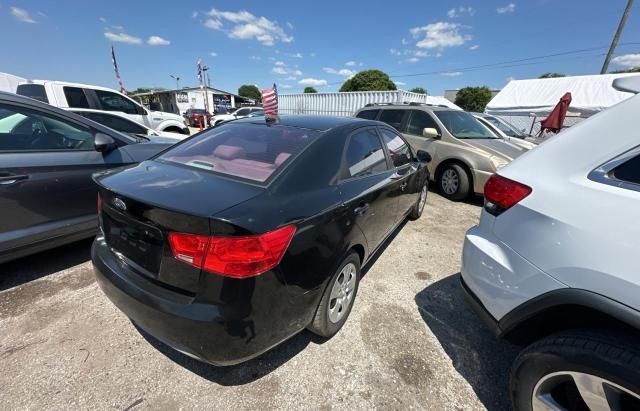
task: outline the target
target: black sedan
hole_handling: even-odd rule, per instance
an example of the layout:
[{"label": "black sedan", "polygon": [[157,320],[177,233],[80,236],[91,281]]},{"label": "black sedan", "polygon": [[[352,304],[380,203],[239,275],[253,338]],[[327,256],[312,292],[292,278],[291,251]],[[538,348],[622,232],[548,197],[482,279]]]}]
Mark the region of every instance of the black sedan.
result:
[{"label": "black sedan", "polygon": [[72,113],[26,97],[0,92],[0,209],[2,213],[0,220],[0,263],[36,252],[95,235],[97,227],[96,202],[97,189],[91,178],[92,173],[105,169],[135,163],[153,156],[171,144],[151,144],[148,139],[133,138]]},{"label": "black sedan", "polygon": [[383,123],[361,119],[299,116],[271,121],[259,118],[234,121],[196,135],[148,161],[122,171],[105,171],[94,177],[99,186],[101,232],[93,244],[92,257],[98,282],[107,296],[142,329],[181,352],[216,365],[234,364],[252,358],[306,328],[326,338],[335,334],[347,320],[357,292],[361,270],[384,241],[405,218],[419,218],[426,203],[429,153],[419,151],[414,154],[408,144],[394,129]]}]

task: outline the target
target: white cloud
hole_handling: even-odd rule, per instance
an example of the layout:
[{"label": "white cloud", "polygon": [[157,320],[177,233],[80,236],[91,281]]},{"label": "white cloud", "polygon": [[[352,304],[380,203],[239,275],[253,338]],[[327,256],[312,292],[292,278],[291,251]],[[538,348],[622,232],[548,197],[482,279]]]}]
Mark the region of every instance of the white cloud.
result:
[{"label": "white cloud", "polygon": [[278,84],[278,88],[285,89],[291,89],[292,87],[291,85],[283,83],[282,82],[279,86]]},{"label": "white cloud", "polygon": [[169,45],[172,43],[170,41],[163,38],[159,36],[150,36],[147,41],[147,45],[148,44],[152,46],[164,46]]},{"label": "white cloud", "polygon": [[288,67],[283,61],[276,61],[273,68],[272,69],[272,73],[275,74],[281,75],[300,76],[303,74],[300,70]]},{"label": "white cloud", "polygon": [[452,72],[446,72],[440,73],[441,75],[450,77],[454,77],[461,76],[463,73],[459,71],[454,71]]},{"label": "white cloud", "polygon": [[625,67],[632,68],[640,66],[640,54],[628,54],[624,55],[618,56],[612,59],[613,64]]},{"label": "white cloud", "polygon": [[401,44],[403,45],[407,45],[409,44],[408,40],[405,39],[407,38],[402,38],[401,40]]},{"label": "white cloud", "polygon": [[395,84],[401,86],[405,86],[407,83],[399,81],[394,81]]},{"label": "white cloud", "polygon": [[274,64],[277,66],[286,66],[286,64],[282,61],[276,61]]},{"label": "white cloud", "polygon": [[111,29],[118,31],[123,31],[124,29],[124,27],[120,25],[115,25],[111,26]]},{"label": "white cloud", "polygon": [[299,53],[282,53],[286,56],[292,58],[303,58],[303,56],[302,54],[298,52]]},{"label": "white cloud", "polygon": [[470,47],[469,46],[469,50],[476,50],[480,47],[477,43],[476,45],[474,45]]},{"label": "white cloud", "polygon": [[313,52],[309,54],[311,58],[312,57],[315,57],[317,55],[315,54],[317,53]]},{"label": "white cloud", "polygon": [[198,11],[193,11],[192,14],[192,18],[194,18],[198,17],[199,14]]},{"label": "white cloud", "polygon": [[[292,43],[293,37],[287,34],[283,28],[275,21],[270,20],[262,16],[256,16],[247,11],[240,11],[236,12],[226,11],[221,11],[214,8],[206,13],[209,17],[203,24],[207,27],[216,30],[221,30],[226,32],[228,37],[234,39],[254,39],[266,46],[273,46],[277,40],[284,43]],[[233,26],[229,29],[225,28],[225,21]]]},{"label": "white cloud", "polygon": [[422,50],[418,50],[414,52],[414,56],[417,57],[424,57],[428,56],[428,53],[425,51]]},{"label": "white cloud", "polygon": [[30,14],[27,10],[16,7],[11,7],[11,14],[18,20],[25,23],[38,23],[33,19]]},{"label": "white cloud", "polygon": [[405,61],[409,63],[417,63],[420,59],[416,57],[412,57],[405,60]]},{"label": "white cloud", "polygon": [[321,86],[325,86],[327,85],[327,81],[322,79],[306,78],[301,80],[297,83],[299,84],[307,86],[313,86],[317,87]]},{"label": "white cloud", "polygon": [[105,37],[110,40],[115,42],[119,42],[129,44],[142,44],[142,39],[122,32],[120,33],[115,33],[107,31],[104,34]]},{"label": "white cloud", "polygon": [[354,61],[349,61],[345,63],[345,66],[349,67],[353,67],[357,65],[358,64]]},{"label": "white cloud", "polygon": [[323,69],[326,73],[340,75],[347,77],[350,77],[356,74],[356,72],[352,70],[348,69],[336,69],[329,67],[324,67]]},{"label": "white cloud", "polygon": [[470,35],[460,33],[460,31],[466,27],[456,23],[443,22],[439,22],[420,27],[415,27],[409,30],[415,39],[419,38],[424,34],[424,38],[420,40],[415,45],[420,48],[435,49],[433,48],[442,49],[449,47],[459,46],[472,39]]},{"label": "white cloud", "polygon": [[507,5],[502,7],[498,7],[496,10],[498,14],[513,13],[515,10],[516,6],[514,3],[510,3]]},{"label": "white cloud", "polygon": [[212,57],[216,57],[219,55],[215,52],[211,52],[208,54]]},{"label": "white cloud", "polygon": [[99,21],[103,22],[101,23],[106,23],[107,21],[107,19],[103,17],[99,17]]},{"label": "white cloud", "polygon": [[287,27],[291,30],[295,29],[294,28],[293,24],[291,22],[287,21],[286,23]]},{"label": "white cloud", "polygon": [[465,7],[461,6],[456,9],[457,8],[453,8],[448,11],[447,14],[449,18],[455,18],[460,17],[464,14],[471,16],[475,15],[475,10],[471,7]]}]

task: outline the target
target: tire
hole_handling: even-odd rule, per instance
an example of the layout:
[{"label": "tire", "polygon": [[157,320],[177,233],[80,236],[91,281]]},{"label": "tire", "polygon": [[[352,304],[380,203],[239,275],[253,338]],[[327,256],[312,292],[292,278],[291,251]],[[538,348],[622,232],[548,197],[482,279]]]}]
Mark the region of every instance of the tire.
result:
[{"label": "tire", "polygon": [[[309,330],[322,337],[329,338],[336,334],[342,327],[346,321],[351,311],[356,297],[361,273],[360,268],[360,257],[354,252],[348,255],[331,278],[326,288],[319,304],[312,322],[308,327]],[[331,297],[334,292],[334,286],[340,287],[339,279],[343,278],[347,280],[347,273],[343,273],[344,270],[349,270],[348,267],[354,269],[349,274],[354,276],[351,284],[352,286],[348,294],[352,297],[348,300],[348,305],[341,305],[343,310],[333,311],[338,308],[339,303],[336,299]],[[331,310],[334,313],[341,313],[336,320],[336,316],[331,314]]]},{"label": "tire", "polygon": [[461,166],[457,164],[450,164],[440,171],[438,178],[438,184],[442,195],[447,199],[457,201],[467,198],[471,193],[471,189],[470,178],[466,170]]},{"label": "tire", "polygon": [[592,405],[598,401],[593,399],[584,400],[575,381],[583,381],[582,387],[588,386],[583,382],[593,382],[603,378],[608,384],[606,398],[603,390],[595,397],[605,401],[621,400],[625,407],[615,408],[610,405],[611,409],[640,409],[640,351],[637,338],[613,334],[606,330],[579,330],[550,336],[534,343],[522,351],[516,359],[512,368],[510,385],[513,408],[517,411],[533,411],[534,393],[536,403],[541,405],[539,398],[551,399],[566,409],[589,409],[587,403]]},{"label": "tire", "polygon": [[426,204],[428,189],[428,183],[425,183],[421,189],[421,191],[417,201],[415,205],[413,206],[409,215],[409,220],[416,220],[420,218],[423,212],[424,208]]}]

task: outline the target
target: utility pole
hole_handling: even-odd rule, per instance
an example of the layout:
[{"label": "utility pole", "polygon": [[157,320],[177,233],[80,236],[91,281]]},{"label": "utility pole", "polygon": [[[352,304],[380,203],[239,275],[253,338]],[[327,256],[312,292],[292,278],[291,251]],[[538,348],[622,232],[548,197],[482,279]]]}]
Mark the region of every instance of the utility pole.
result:
[{"label": "utility pole", "polygon": [[629,14],[635,0],[628,0],[626,6],[619,24],[606,57],[601,70],[600,74],[607,74],[609,64],[619,40],[620,37],[627,20]]},{"label": "utility pole", "polygon": [[176,80],[176,89],[180,90],[179,84],[180,78],[179,76],[170,74],[170,77]]}]

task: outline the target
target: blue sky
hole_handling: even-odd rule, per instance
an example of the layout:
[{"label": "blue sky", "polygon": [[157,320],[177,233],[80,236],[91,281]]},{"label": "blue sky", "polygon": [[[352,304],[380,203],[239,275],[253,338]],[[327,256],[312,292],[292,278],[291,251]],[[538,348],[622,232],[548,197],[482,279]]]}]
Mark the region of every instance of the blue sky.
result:
[{"label": "blue sky", "polygon": [[[337,91],[344,80],[359,70],[377,68],[389,73],[400,88],[425,87],[432,95],[441,95],[445,89],[482,85],[500,89],[511,78],[533,78],[549,70],[574,75],[598,73],[626,1],[622,0],[434,1],[272,1],[183,1],[175,2],[113,1],[109,2],[0,0],[0,36],[3,40],[0,70],[32,79],[53,79],[117,87],[110,59],[110,45],[115,45],[121,73],[126,87],[176,87],[170,73],[181,77],[180,86],[196,85],[196,62],[199,57],[209,66],[212,86],[233,92],[242,84],[255,84],[264,89],[276,81],[281,93],[299,92],[308,84],[321,91]],[[627,23],[611,69],[640,65],[640,11],[636,4]],[[524,59],[582,49],[592,50],[541,59]],[[492,67],[470,69],[484,64]],[[500,65],[495,63],[521,61]]]}]

